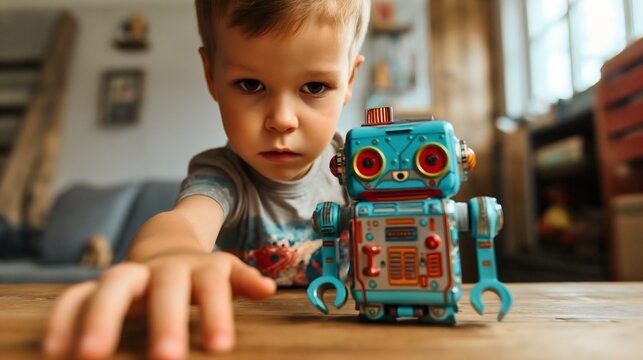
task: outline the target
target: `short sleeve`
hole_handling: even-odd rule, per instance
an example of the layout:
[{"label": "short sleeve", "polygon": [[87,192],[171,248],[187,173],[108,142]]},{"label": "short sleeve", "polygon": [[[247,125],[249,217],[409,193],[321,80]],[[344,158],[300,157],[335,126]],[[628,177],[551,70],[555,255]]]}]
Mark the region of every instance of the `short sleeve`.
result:
[{"label": "short sleeve", "polygon": [[226,218],[234,211],[236,203],[238,199],[238,193],[237,189],[240,185],[239,167],[235,160],[236,158],[225,148],[219,148],[206,151],[195,156],[190,162],[187,178],[182,182],[180,192],[177,201],[193,195],[203,195],[212,199],[221,205]]},{"label": "short sleeve", "polygon": [[229,214],[233,204],[233,201],[236,197],[236,193],[234,185],[230,180],[224,177],[194,174],[189,176],[181,183],[181,189],[178,200],[194,195],[203,195],[212,199],[221,205],[225,218]]}]

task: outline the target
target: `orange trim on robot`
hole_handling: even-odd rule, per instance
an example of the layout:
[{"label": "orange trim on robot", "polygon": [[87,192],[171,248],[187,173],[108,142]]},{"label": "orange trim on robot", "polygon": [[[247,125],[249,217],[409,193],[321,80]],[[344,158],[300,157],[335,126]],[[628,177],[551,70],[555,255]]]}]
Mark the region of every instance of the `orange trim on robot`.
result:
[{"label": "orange trim on robot", "polygon": [[413,218],[388,218],[390,219],[386,219],[386,224],[389,225],[414,225],[415,223],[415,219]]},{"label": "orange trim on robot", "polygon": [[[359,269],[359,258],[358,243],[362,242],[361,236],[362,234],[362,222],[357,220],[355,211],[353,209],[353,221],[356,226],[356,233],[357,241],[353,241],[353,254],[354,258],[353,261],[355,269]],[[355,271],[354,274],[356,280],[361,286],[361,290],[363,297],[363,303],[365,307],[368,304],[365,286],[363,282],[360,277],[359,271]]]}]

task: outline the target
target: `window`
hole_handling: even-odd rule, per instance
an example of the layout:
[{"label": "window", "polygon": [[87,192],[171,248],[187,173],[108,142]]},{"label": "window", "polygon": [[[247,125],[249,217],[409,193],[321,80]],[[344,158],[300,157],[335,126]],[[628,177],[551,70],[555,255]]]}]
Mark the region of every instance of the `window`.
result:
[{"label": "window", "polygon": [[632,24],[632,28],[633,38],[643,37],[643,1],[637,0],[630,0],[629,4],[631,5],[629,23]]},{"label": "window", "polygon": [[541,102],[554,102],[559,99],[566,99],[589,88],[599,80],[601,67],[604,62],[624,48],[626,44],[643,35],[643,0],[501,0],[503,39],[505,51],[505,64],[512,64],[516,59],[516,49],[520,48],[525,54],[522,58],[527,64],[523,66],[515,65],[506,66],[505,85],[507,96],[507,110],[510,115],[521,115],[525,113],[528,103]]},{"label": "window", "polygon": [[625,18],[623,4],[623,0],[578,0],[571,3],[569,13],[569,21],[572,36],[571,40],[572,48],[572,61],[574,90],[582,91],[593,85],[600,77],[600,68],[605,61],[626,46]]}]

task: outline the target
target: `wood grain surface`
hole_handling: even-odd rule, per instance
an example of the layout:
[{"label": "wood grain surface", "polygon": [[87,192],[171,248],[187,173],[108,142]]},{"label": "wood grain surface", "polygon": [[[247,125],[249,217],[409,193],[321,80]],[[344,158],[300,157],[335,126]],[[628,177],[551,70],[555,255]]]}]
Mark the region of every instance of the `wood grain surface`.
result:
[{"label": "wood grain surface", "polygon": [[[503,322],[498,323],[495,318],[499,306],[496,296],[488,293],[483,296],[488,310],[484,316],[477,315],[468,302],[468,285],[458,315],[458,324],[453,327],[422,325],[409,321],[396,324],[372,324],[357,321],[352,302],[328,315],[319,314],[307,301],[304,290],[280,290],[276,296],[266,301],[256,302],[241,299],[235,300],[238,340],[234,352],[214,357],[223,359],[498,359],[643,359],[643,282],[631,283],[558,283],[508,284],[514,296],[514,305]],[[46,320],[57,297],[65,289],[64,285],[0,285],[0,359],[40,359],[40,337]],[[144,358],[147,337],[144,319],[133,319],[126,323],[117,359]],[[197,307],[191,310],[191,359],[214,358],[201,350]]]}]

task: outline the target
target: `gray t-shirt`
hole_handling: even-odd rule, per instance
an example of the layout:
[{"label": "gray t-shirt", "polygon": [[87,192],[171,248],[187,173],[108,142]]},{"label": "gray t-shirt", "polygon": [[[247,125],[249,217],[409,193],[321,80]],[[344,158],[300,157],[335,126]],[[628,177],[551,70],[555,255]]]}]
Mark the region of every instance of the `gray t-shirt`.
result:
[{"label": "gray t-shirt", "polygon": [[337,134],[321,156],[315,160],[311,168],[303,178],[295,181],[275,181],[262,176],[234,153],[229,146],[208,150],[195,156],[190,163],[188,176],[182,183],[179,199],[193,195],[206,195],[219,203],[223,209],[225,220],[216,242],[217,248],[237,255],[249,264],[259,269],[262,273],[275,279],[279,285],[305,285],[321,274],[321,239],[313,232],[311,218],[317,203],[325,201],[337,202],[343,206],[347,204],[348,198],[338,181],[330,172],[328,164],[343,143],[342,137]]}]

